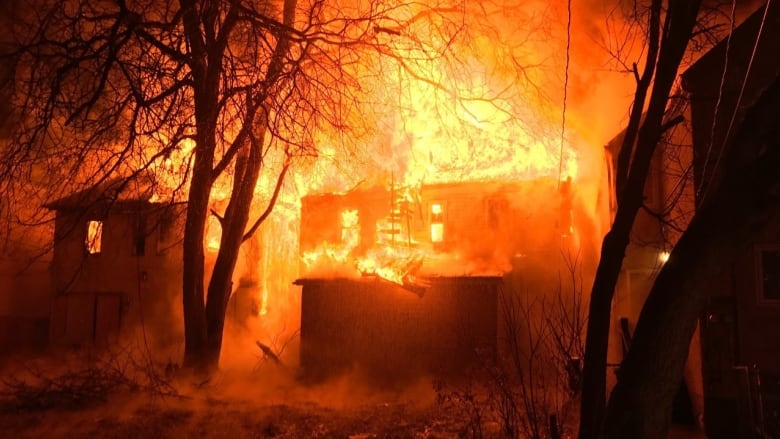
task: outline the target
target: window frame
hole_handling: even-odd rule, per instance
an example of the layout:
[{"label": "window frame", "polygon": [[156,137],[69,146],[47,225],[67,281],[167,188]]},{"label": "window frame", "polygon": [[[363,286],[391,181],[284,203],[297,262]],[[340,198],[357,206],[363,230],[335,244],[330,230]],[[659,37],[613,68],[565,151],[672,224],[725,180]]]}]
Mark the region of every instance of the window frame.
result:
[{"label": "window frame", "polygon": [[[89,256],[97,256],[102,254],[105,252],[104,241],[106,223],[104,219],[96,218],[89,218],[83,223],[84,227],[84,238],[82,242],[84,253]],[[92,251],[92,249],[94,242],[90,242],[90,238],[91,224],[98,224],[95,236],[98,245],[96,251]]]}]

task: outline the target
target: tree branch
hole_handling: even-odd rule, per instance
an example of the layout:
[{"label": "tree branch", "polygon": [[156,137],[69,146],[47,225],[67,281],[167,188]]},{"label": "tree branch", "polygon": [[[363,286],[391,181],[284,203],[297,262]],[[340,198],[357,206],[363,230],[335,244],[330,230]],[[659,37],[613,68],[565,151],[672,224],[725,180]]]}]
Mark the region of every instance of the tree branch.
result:
[{"label": "tree branch", "polygon": [[263,212],[243,236],[242,241],[243,242],[251,238],[259,227],[271,213],[275,205],[282,187],[286,174],[290,166],[289,159],[283,166],[277,179],[276,185],[273,193],[264,212]]}]

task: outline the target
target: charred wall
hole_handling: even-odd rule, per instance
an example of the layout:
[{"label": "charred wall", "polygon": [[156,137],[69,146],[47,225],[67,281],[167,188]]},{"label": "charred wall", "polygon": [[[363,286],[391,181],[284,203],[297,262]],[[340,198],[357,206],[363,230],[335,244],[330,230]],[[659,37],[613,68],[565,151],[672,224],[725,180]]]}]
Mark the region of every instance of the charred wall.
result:
[{"label": "charred wall", "polygon": [[397,285],[374,277],[358,279],[305,279],[295,282],[302,286],[301,342],[300,361],[304,376],[314,381],[349,373],[358,373],[374,384],[389,385],[430,376],[461,376],[496,353],[498,324],[498,296],[501,283],[501,277],[442,277],[429,279],[430,287],[419,295]]}]

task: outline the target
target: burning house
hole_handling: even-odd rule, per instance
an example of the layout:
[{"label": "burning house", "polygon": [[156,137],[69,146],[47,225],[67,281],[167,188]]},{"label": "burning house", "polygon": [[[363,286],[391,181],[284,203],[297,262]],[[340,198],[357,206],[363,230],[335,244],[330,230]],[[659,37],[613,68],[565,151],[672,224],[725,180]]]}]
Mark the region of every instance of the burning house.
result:
[{"label": "burning house", "polygon": [[81,346],[104,345],[139,323],[165,329],[154,333],[153,339],[164,345],[163,335],[168,334],[175,339],[176,322],[173,318],[174,304],[179,302],[179,280],[181,276],[180,216],[181,206],[153,202],[148,194],[137,188],[137,181],[116,180],[68,195],[45,206],[55,212],[54,250],[51,266],[54,293],[52,301],[48,340],[55,346]]},{"label": "burning house", "polygon": [[494,357],[500,348],[501,333],[506,323],[502,320],[501,305],[503,294],[543,295],[552,293],[564,268],[562,255],[580,252],[580,237],[592,231],[587,215],[576,205],[570,180],[559,184],[553,179],[540,178],[526,181],[488,181],[442,183],[410,188],[356,190],[343,194],[309,195],[302,200],[301,249],[308,272],[295,283],[302,285],[301,344],[301,365],[306,375],[317,378],[355,369],[383,382],[429,375],[460,375]]}]

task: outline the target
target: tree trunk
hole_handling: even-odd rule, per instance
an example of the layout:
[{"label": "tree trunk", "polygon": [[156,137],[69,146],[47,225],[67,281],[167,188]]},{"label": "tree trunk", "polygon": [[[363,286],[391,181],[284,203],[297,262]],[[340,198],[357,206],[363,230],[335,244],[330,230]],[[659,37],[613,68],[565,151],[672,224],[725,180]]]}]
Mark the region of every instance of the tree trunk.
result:
[{"label": "tree trunk", "polygon": [[236,161],[236,166],[230,200],[223,219],[223,228],[220,243],[220,250],[217,257],[209,284],[206,304],[207,350],[205,359],[207,367],[212,371],[217,368],[222,345],[224,322],[228,303],[232,289],[232,276],[239,254],[249,216],[255,189],[262,163],[262,138],[257,142],[252,142],[245,148],[250,151],[240,154]]},{"label": "tree trunk", "polygon": [[[610,399],[606,423],[607,437],[616,439],[629,437],[638,439],[667,438],[673,400],[681,380],[691,338],[707,297],[708,286],[713,274],[729,269],[735,254],[751,242],[751,238],[767,224],[777,224],[780,217],[780,136],[776,121],[768,119],[777,114],[780,101],[780,86],[776,84],[761,102],[771,101],[772,109],[760,104],[746,118],[749,125],[743,128],[735,143],[740,149],[736,153],[743,157],[753,155],[749,163],[727,169],[721,184],[710,189],[711,196],[698,211],[675,247],[668,261],[659,274],[640,315],[630,350],[622,366],[619,380]],[[744,159],[731,155],[723,163],[744,163]],[[769,131],[762,132],[761,122]]]},{"label": "tree trunk", "polygon": [[183,303],[183,313],[185,340],[184,365],[201,371],[205,370],[204,358],[207,335],[204,302],[204,280],[205,273],[203,244],[207,214],[207,209],[198,206],[208,206],[208,199],[211,187],[209,182],[193,179],[190,187],[183,241],[183,277],[182,281]]},{"label": "tree trunk", "polygon": [[[232,291],[232,277],[248,222],[255,189],[263,163],[265,135],[268,123],[268,110],[267,105],[268,93],[273,93],[271,86],[278,86],[284,67],[285,58],[289,49],[289,38],[283,34],[278,39],[265,76],[266,88],[248,102],[243,122],[244,126],[253,126],[245,139],[246,145],[242,146],[235,163],[234,178],[229,201],[222,222],[222,232],[219,249],[208,287],[204,314],[205,332],[204,348],[200,360],[208,373],[217,369],[222,345],[224,324],[228,302]],[[283,11],[283,23],[291,28],[294,23],[297,0],[285,0]],[[283,178],[287,168],[285,165],[279,178]],[[275,202],[276,191],[271,203]]]},{"label": "tree trunk", "polygon": [[[655,78],[644,121],[639,131],[636,146],[624,187],[618,187],[618,207],[612,227],[604,239],[601,256],[591,292],[583,374],[583,388],[581,402],[579,439],[590,439],[599,437],[604,417],[606,402],[606,365],[612,300],[635,218],[644,201],[644,187],[653,153],[663,133],[663,120],[669,96],[676,77],[680,62],[685,51],[697,16],[700,0],[687,2],[671,1],[667,10],[664,25],[665,32],[661,41]],[[628,142],[624,142],[624,148],[633,146]],[[633,113],[631,117],[641,117]]]},{"label": "tree trunk", "polygon": [[207,369],[205,361],[207,333],[204,298],[205,259],[203,245],[210,194],[213,183],[213,165],[216,142],[215,138],[217,122],[217,96],[219,88],[218,77],[213,73],[220,70],[219,59],[207,59],[206,42],[199,23],[199,12],[194,2],[190,0],[181,0],[183,13],[182,20],[192,56],[190,64],[194,85],[193,101],[196,127],[194,160],[189,190],[183,244],[183,273],[182,286],[185,341],[184,365],[203,373]]}]

